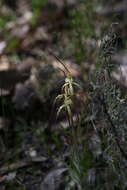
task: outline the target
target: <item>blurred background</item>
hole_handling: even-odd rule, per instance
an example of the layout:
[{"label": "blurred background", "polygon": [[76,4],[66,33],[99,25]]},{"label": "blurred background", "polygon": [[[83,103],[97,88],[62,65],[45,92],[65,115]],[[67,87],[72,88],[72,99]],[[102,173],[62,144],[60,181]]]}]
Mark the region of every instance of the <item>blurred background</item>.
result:
[{"label": "blurred background", "polygon": [[[85,126],[88,121],[88,129],[91,125],[92,117],[97,127],[103,126],[104,130],[100,132],[102,139],[90,128],[83,133],[85,141],[90,140],[90,154],[85,144],[85,160],[81,166],[85,168],[85,176],[87,180],[84,182],[86,189],[126,189],[127,185],[126,176],[123,171],[127,165],[126,161],[119,156],[119,152],[111,140],[114,136],[110,136],[111,130],[105,134],[105,129],[110,123],[106,124],[104,116],[99,113],[104,109],[100,109],[96,97],[94,102],[88,106],[88,102],[90,99],[89,91],[93,82],[95,72],[102,63],[101,60],[110,61],[110,67],[111,77],[115,83],[125,92],[127,87],[127,10],[127,0],[48,0],[1,0],[0,3],[0,144],[1,148],[0,159],[0,189],[3,190],[33,190],[47,190],[68,189],[82,189],[77,185],[75,187],[75,180],[69,181],[69,177],[64,180],[60,178],[64,171],[63,166],[56,158],[59,158],[61,153],[66,161],[69,144],[71,140],[68,130],[68,125],[66,117],[64,113],[56,122],[56,116],[57,108],[53,106],[54,99],[60,92],[65,78],[62,70],[65,70],[60,63],[61,60],[67,67],[76,81],[82,86],[83,91],[76,94],[79,102],[75,102],[74,114],[81,111],[81,109],[85,109],[83,118],[87,118],[81,126]],[[42,156],[46,157],[43,164],[38,163],[37,167],[33,166],[24,170],[18,171],[21,166],[22,169],[22,162],[11,172],[1,166],[18,161],[21,159],[29,160],[32,156],[39,157],[42,162]],[[125,123],[119,123],[119,127],[124,126],[126,131],[126,106],[121,108],[120,113],[124,110]],[[60,172],[56,170],[59,176],[55,173],[49,172],[53,167],[61,168]],[[59,183],[51,186],[49,181],[58,178]],[[123,143],[122,138],[125,134],[120,127],[119,132],[122,136],[119,142]],[[118,89],[110,95],[114,98],[114,94],[119,94]],[[94,114],[89,110],[92,105],[95,112]],[[104,156],[97,161],[96,155]],[[116,109],[118,103],[116,100],[114,106]],[[110,114],[115,114],[110,109]],[[63,126],[62,131],[58,126]],[[123,98],[120,102],[126,102]],[[109,101],[109,105],[112,105],[112,101]],[[103,150],[99,150],[101,144]],[[94,156],[91,159],[91,151]],[[110,150],[110,144],[112,145]]]}]

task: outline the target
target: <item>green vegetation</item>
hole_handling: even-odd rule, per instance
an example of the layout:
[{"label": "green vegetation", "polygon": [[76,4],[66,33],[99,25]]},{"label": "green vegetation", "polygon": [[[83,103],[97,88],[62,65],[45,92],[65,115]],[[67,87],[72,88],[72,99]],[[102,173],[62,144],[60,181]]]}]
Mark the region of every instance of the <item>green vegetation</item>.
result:
[{"label": "green vegetation", "polygon": [[[109,0],[106,5],[99,1],[79,1],[74,7],[69,5],[67,0],[63,5],[50,4],[47,0],[33,0],[29,2],[18,0],[15,8],[9,5],[7,1],[0,6],[1,13],[0,22],[0,82],[0,92],[6,91],[4,95],[0,95],[0,126],[1,164],[0,171],[1,181],[5,189],[12,190],[10,189],[28,190],[32,189],[39,190],[41,182],[49,184],[48,180],[56,182],[54,189],[58,190],[60,188],[67,190],[105,190],[112,189],[125,190],[127,186],[126,180],[127,176],[126,168],[127,158],[127,117],[126,110],[127,104],[126,82],[123,78],[121,66],[120,73],[116,72],[119,67],[119,63],[115,62],[113,58],[119,55],[126,43],[126,29],[125,16],[123,12],[118,15],[112,12],[111,6],[115,6],[115,0],[111,5]],[[57,178],[53,172],[57,168],[68,169]],[[113,78],[113,72],[118,73],[119,83]],[[8,176],[14,172],[16,176],[11,179]],[[10,77],[10,71],[14,71],[12,77]],[[5,41],[5,48],[1,46]],[[8,88],[6,83],[12,84]],[[121,18],[118,24],[118,16]],[[125,39],[124,45],[121,40]],[[24,15],[24,11],[29,14]],[[21,166],[25,161],[25,165]],[[106,9],[110,4],[109,9]],[[7,70],[2,69],[7,67]],[[53,9],[57,7],[56,11]]]}]

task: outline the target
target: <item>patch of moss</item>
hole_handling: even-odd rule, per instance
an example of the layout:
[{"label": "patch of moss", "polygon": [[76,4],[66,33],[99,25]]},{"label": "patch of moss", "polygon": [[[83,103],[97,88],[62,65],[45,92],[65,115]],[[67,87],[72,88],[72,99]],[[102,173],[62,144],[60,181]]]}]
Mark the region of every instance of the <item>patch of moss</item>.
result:
[{"label": "patch of moss", "polygon": [[21,185],[14,181],[8,181],[10,182],[6,182],[6,190],[26,190],[25,186],[24,188],[23,185]]}]

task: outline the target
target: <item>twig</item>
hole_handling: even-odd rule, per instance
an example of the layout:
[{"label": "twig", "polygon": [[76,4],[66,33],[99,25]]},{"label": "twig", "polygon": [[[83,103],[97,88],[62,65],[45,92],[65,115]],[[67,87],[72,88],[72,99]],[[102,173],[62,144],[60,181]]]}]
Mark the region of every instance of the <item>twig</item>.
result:
[{"label": "twig", "polygon": [[36,157],[38,158],[34,158],[28,161],[24,160],[17,161],[16,163],[13,163],[9,165],[2,166],[0,169],[0,175],[2,175],[10,172],[13,171],[26,167],[30,166],[34,163],[37,163],[46,161],[47,158],[43,157]]}]

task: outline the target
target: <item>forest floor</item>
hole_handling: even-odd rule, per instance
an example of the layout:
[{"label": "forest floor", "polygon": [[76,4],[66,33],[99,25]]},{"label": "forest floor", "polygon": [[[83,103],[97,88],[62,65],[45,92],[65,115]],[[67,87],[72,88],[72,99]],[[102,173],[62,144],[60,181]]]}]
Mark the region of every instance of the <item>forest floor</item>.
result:
[{"label": "forest floor", "polygon": [[[84,171],[87,182],[82,181],[86,185],[89,180],[92,185],[85,188],[92,189],[95,184],[95,175],[99,180],[98,168],[101,168],[100,175],[107,179],[106,167],[115,148],[108,152],[104,144],[106,140],[100,141],[100,135],[104,132],[107,136],[112,131],[105,132],[108,125],[110,125],[104,117],[103,109],[100,107],[100,103],[97,97],[101,92],[97,89],[97,94],[92,93],[94,86],[92,80],[96,67],[100,45],[100,30],[104,30],[109,25],[109,21],[105,19],[106,24],[102,28],[102,23],[105,16],[97,9],[93,9],[94,3],[78,4],[74,1],[68,0],[66,5],[56,0],[50,2],[42,1],[35,2],[34,0],[29,3],[25,0],[18,0],[16,4],[15,1],[5,1],[0,8],[0,148],[0,190],[60,190],[82,189],[75,183],[83,177],[78,170],[77,161],[70,159],[74,144],[71,126],[68,120],[68,115],[64,111],[57,115],[62,103],[61,101],[55,101],[57,96],[63,93],[63,86],[68,78],[67,69],[74,80],[81,88],[74,88],[75,92],[73,100],[72,118],[76,127],[80,124],[80,129],[76,135],[79,146],[79,155],[85,148],[85,158],[81,166],[85,168]],[[117,79],[122,86],[126,86],[126,77],[124,83],[120,81],[120,71],[113,73],[114,78]],[[115,143],[108,137],[107,147],[111,143],[112,148]],[[105,149],[103,157],[103,163],[101,163],[102,147]],[[115,182],[115,174],[114,170],[111,174]],[[119,61],[118,57],[114,56],[113,60]],[[106,44],[108,49],[113,44]],[[119,47],[125,45],[120,41]],[[120,30],[122,26],[118,26],[116,30]],[[103,132],[99,129],[103,124]],[[99,79],[103,84],[104,78]],[[127,31],[123,30],[123,37]],[[107,36],[111,32],[109,28]],[[80,121],[76,118],[80,115]],[[104,169],[106,175],[102,175]],[[108,182],[104,182],[105,187]],[[100,190],[104,186],[100,185]],[[91,101],[92,96],[95,100]],[[70,169],[72,175],[70,178]],[[115,42],[111,39],[111,43]],[[77,172],[79,176],[77,180]],[[99,14],[102,14],[100,19]],[[92,21],[95,17],[95,22]]]}]

